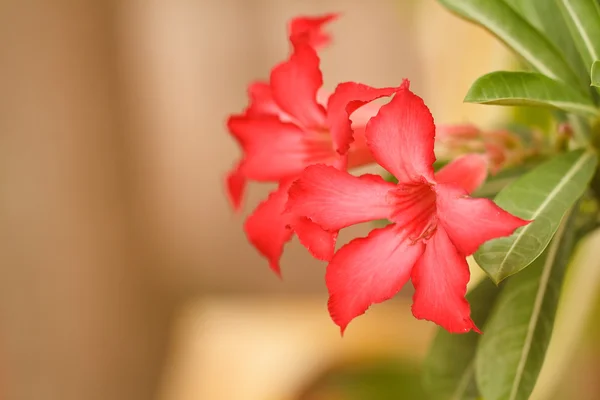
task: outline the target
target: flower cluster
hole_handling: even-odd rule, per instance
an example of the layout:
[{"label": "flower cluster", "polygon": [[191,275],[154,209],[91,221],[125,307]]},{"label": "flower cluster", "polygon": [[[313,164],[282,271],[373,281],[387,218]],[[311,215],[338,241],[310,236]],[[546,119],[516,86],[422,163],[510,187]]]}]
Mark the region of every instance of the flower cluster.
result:
[{"label": "flower cluster", "polygon": [[[451,332],[478,331],[470,316],[470,308],[465,298],[469,274],[466,258],[487,240],[508,235],[527,222],[505,212],[488,199],[473,199],[468,195],[487,178],[488,158],[477,154],[463,155],[437,172],[433,170],[436,127],[431,114],[421,99],[410,91],[408,79],[398,87],[376,88],[353,82],[340,83],[331,96],[322,91],[323,80],[317,51],[331,40],[322,29],[337,16],[327,15],[319,18],[297,18],[291,22],[289,32],[291,51],[290,57],[273,68],[268,82],[256,82],[249,86],[249,105],[243,113],[229,117],[228,128],[241,147],[244,154],[227,177],[228,196],[237,210],[241,205],[246,181],[273,182],[279,185],[249,216],[244,227],[250,243],[267,258],[273,270],[280,275],[279,261],[285,244],[295,234],[303,245],[317,258],[328,262],[326,281],[330,296],[328,305],[332,319],[343,331],[352,319],[364,313],[371,304],[382,302],[394,296],[410,279],[415,287],[413,314],[418,318],[433,321]],[[355,224],[384,218],[393,222],[387,227],[373,230],[366,238],[358,238],[334,251],[338,230]],[[387,182],[378,175],[352,176],[346,169],[375,162],[397,177],[398,184]],[[390,102],[380,107],[370,102],[383,97],[391,97]]]},{"label": "flower cluster", "polygon": [[531,138],[531,143],[524,143],[523,138],[511,131],[503,129],[484,131],[471,124],[448,126],[439,126],[436,132],[436,154],[439,159],[449,160],[466,153],[476,153],[485,154],[489,161],[491,173],[495,173],[501,169],[521,164],[526,160],[539,155],[543,144],[540,133],[536,131],[530,132]]}]

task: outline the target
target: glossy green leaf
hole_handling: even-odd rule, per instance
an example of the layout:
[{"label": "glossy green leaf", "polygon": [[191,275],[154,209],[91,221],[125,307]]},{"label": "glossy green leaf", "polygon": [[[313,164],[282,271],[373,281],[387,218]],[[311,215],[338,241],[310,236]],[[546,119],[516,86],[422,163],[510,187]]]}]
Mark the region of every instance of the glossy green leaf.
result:
[{"label": "glossy green leaf", "polygon": [[513,182],[525,173],[531,170],[540,164],[544,160],[540,157],[535,157],[521,164],[506,168],[493,175],[489,175],[485,183],[473,193],[473,197],[479,198],[483,197],[493,199],[500,191]]},{"label": "glossy green leaf", "polygon": [[[556,316],[554,332],[548,348],[546,358],[534,390],[531,396],[531,400],[545,400],[551,398],[558,384],[556,377],[564,375],[572,365],[572,357],[579,347],[582,339],[591,333],[585,329],[594,317],[594,309],[600,299],[600,261],[597,254],[600,243],[600,231],[595,231],[579,243],[573,258],[569,265],[564,281]],[[589,219],[593,219],[595,215],[583,215]]]},{"label": "glossy green leaf", "polygon": [[572,37],[575,39],[575,43],[587,69],[589,71],[594,61],[600,60],[600,8],[595,0],[556,0],[570,28]]},{"label": "glossy green leaf", "polygon": [[579,79],[571,67],[551,43],[534,27],[502,0],[439,0],[439,2],[451,11],[464,18],[480,25],[495,35],[539,72],[552,78],[571,84],[579,85]]},{"label": "glossy green leaf", "polygon": [[563,83],[538,73],[530,72],[515,72],[500,71],[487,74],[479,78],[474,82],[466,96],[464,102],[516,106],[535,106],[550,107],[560,109],[584,116],[596,116],[599,111],[595,106],[590,96],[584,95]]},{"label": "glossy green leaf", "polygon": [[566,212],[583,194],[596,169],[597,157],[592,151],[576,150],[555,157],[532,170],[504,188],[496,197],[495,201],[499,206],[515,215],[533,222],[519,229],[511,236],[491,240],[483,244],[474,255],[475,260],[490,277],[497,283],[509,276],[518,272],[533,262],[547,246],[558,227],[561,220]]},{"label": "glossy green leaf", "polygon": [[582,86],[587,86],[589,83],[589,70],[584,65],[576,46],[564,17],[556,1],[552,0],[505,0],[511,7],[539,31],[544,34],[549,41],[554,45],[573,68],[581,82]]},{"label": "glossy green leaf", "polygon": [[485,328],[485,333],[479,342],[476,358],[476,379],[479,389],[486,400],[527,400],[534,387],[545,358],[546,352],[552,333],[556,311],[565,269],[571,255],[574,245],[575,230],[573,225],[575,212],[571,212],[565,219],[548,247],[530,268],[506,282]]},{"label": "glossy green leaf", "polygon": [[590,71],[591,81],[591,85],[596,87],[600,87],[600,61],[596,60],[592,65],[591,72]]},{"label": "glossy green leaf", "polygon": [[[475,382],[475,355],[477,344],[482,336],[472,331],[466,334],[451,334],[441,328],[439,328],[424,364],[423,377],[425,387],[429,393],[432,400],[476,400],[479,395]],[[466,296],[471,306],[471,317],[479,327],[483,326],[501,289],[495,285],[489,279],[485,279],[472,289]]]},{"label": "glossy green leaf", "polygon": [[558,112],[558,110],[551,108],[516,106],[509,111],[509,119],[516,124],[524,125],[531,128],[537,129],[544,134],[551,132],[556,126],[556,120],[554,113]]}]

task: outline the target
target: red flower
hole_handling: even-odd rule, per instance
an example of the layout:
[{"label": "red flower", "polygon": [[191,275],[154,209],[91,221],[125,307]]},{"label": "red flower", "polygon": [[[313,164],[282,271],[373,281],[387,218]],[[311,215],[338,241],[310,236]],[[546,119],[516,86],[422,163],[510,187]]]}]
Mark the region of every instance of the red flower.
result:
[{"label": "red flower", "polygon": [[[333,254],[337,232],[323,230],[306,218],[292,218],[284,213],[289,185],[309,164],[320,163],[345,168],[372,162],[372,158],[364,142],[364,124],[368,118],[357,119],[354,114],[351,122],[350,115],[363,105],[378,98],[393,94],[398,88],[375,89],[364,85],[350,82],[340,84],[329,98],[323,97],[323,104],[316,100],[323,81],[319,66],[320,60],[312,45],[325,43],[327,37],[320,32],[319,27],[333,17],[292,22],[290,39],[294,48],[291,56],[272,70],[269,83],[258,82],[249,86],[250,104],[244,114],[230,116],[227,127],[243,149],[243,156],[227,179],[229,196],[235,208],[240,208],[246,180],[279,183],[279,188],[260,204],[245,223],[245,231],[251,243],[268,259],[273,270],[279,274],[279,260],[285,243],[290,240],[294,231],[315,257],[328,260]],[[369,111],[374,115],[373,108],[364,107]]]},{"label": "red flower", "polygon": [[[337,14],[327,14],[320,17],[298,17],[293,19],[289,24],[289,39],[291,44],[295,46],[308,45],[316,49],[327,45],[331,40],[331,36],[322,31],[323,26],[337,18]],[[273,98],[272,91],[269,82],[258,81],[249,85],[248,92],[250,103],[242,116],[251,117],[251,116],[268,115],[277,116],[286,121],[286,115],[280,108]],[[240,209],[246,184],[246,177],[235,168],[227,177],[227,186],[229,198],[232,205],[236,210]]]},{"label": "red flower", "polygon": [[485,241],[510,234],[519,227],[529,223],[502,210],[490,200],[471,198],[467,195],[485,180],[487,164],[483,155],[466,155],[433,174],[435,125],[430,112],[421,99],[410,91],[406,80],[403,87],[366,126],[366,141],[377,162],[398,178],[398,184],[387,183],[380,176],[366,175],[358,177],[325,165],[309,166],[290,188],[287,209],[296,217],[306,217],[326,230],[334,232],[353,224],[386,218],[394,222],[385,228],[375,229],[365,238],[355,239],[335,253],[327,268],[326,281],[330,296],[328,306],[332,318],[343,332],[352,319],[364,313],[371,304],[382,302],[392,297],[411,279],[415,288],[412,311],[416,318],[433,321],[451,332],[479,331],[470,317],[470,308],[465,295],[470,272],[465,257],[471,254]]},{"label": "red flower", "polygon": [[324,46],[330,43],[331,39],[330,35],[321,30],[322,26],[336,19],[339,15],[334,13],[316,17],[297,17],[292,20],[289,25],[289,33],[290,41],[293,45],[306,44],[316,49]]},{"label": "red flower", "polygon": [[471,124],[463,125],[449,125],[437,126],[436,137],[436,155],[442,159],[451,159],[466,153],[479,153],[485,155],[489,161],[491,173],[496,173],[502,169],[522,163],[527,159],[539,154],[542,142],[539,132],[531,131],[530,143],[524,143],[523,138],[515,133],[505,129],[484,131]]}]

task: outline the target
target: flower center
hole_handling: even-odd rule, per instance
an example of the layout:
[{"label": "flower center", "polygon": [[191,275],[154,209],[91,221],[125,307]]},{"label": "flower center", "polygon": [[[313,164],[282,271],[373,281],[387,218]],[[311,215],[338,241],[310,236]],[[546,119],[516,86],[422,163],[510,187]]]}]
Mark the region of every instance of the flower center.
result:
[{"label": "flower center", "polygon": [[304,140],[305,152],[305,161],[308,165],[316,163],[326,163],[332,159],[336,154],[329,131],[324,128],[323,129],[307,132]]},{"label": "flower center", "polygon": [[399,183],[396,188],[388,193],[395,207],[394,214],[390,217],[397,225],[401,229],[405,230],[409,238],[413,243],[430,238],[437,228],[436,195],[431,184],[421,180],[421,182]]}]

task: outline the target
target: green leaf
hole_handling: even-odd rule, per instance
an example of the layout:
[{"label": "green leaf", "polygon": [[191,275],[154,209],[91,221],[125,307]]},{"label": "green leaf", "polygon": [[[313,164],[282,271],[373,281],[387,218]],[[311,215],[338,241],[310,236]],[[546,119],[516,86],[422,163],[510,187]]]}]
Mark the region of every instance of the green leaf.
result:
[{"label": "green leaf", "polygon": [[571,35],[575,39],[575,43],[580,54],[588,71],[591,69],[593,62],[600,59],[600,10],[596,0],[556,0],[558,3],[571,31]]},{"label": "green leaf", "polygon": [[588,75],[589,71],[584,65],[573,39],[566,21],[556,1],[550,0],[505,0],[514,10],[522,16],[552,43],[569,63],[577,74],[582,86],[587,86],[589,82]]},{"label": "green leaf", "polygon": [[488,241],[482,245],[474,255],[475,260],[490,277],[496,283],[518,272],[533,262],[547,246],[558,227],[561,220],[566,212],[583,194],[595,171],[597,160],[596,154],[590,151],[576,150],[555,157],[532,170],[504,188],[495,199],[496,204],[507,211],[524,219],[533,220],[530,224],[518,229],[513,235]]},{"label": "green leaf", "polygon": [[480,390],[486,400],[527,400],[533,389],[543,363],[552,332],[560,291],[565,269],[573,250],[575,230],[573,225],[575,212],[570,212],[562,223],[553,240],[543,254],[524,272],[510,279],[503,288],[478,346],[476,360],[476,379]]},{"label": "green leaf", "polygon": [[590,71],[591,81],[591,85],[596,87],[600,87],[600,61],[596,60],[592,65],[591,72]]},{"label": "green leaf", "polygon": [[525,173],[531,170],[540,164],[542,160],[540,156],[529,160],[519,165],[517,165],[504,169],[493,175],[490,175],[484,184],[473,193],[473,197],[481,198],[483,197],[492,199],[503,189],[508,185],[516,180]]},{"label": "green leaf", "polygon": [[[432,400],[476,400],[479,395],[475,382],[475,355],[477,344],[480,339],[481,335],[472,331],[466,334],[451,334],[439,327],[437,333],[424,364],[423,376],[424,384],[430,395]],[[479,327],[483,326],[501,289],[495,285],[489,279],[485,279],[472,289],[466,296],[471,306],[471,317]]]},{"label": "green leaf", "polygon": [[464,102],[516,106],[533,106],[552,107],[585,116],[596,116],[599,111],[595,106],[591,98],[584,95],[565,84],[538,73],[528,72],[515,72],[500,71],[487,74],[477,79],[470,88],[464,100]]},{"label": "green leaf", "polygon": [[[548,348],[546,358],[534,390],[531,396],[531,400],[543,400],[551,398],[557,387],[557,376],[563,376],[572,365],[572,357],[579,347],[582,339],[590,334],[586,329],[593,316],[594,308],[600,299],[600,261],[597,256],[597,250],[600,245],[600,231],[595,231],[582,240],[578,246],[573,259],[570,263],[564,281],[557,312],[554,332]],[[589,219],[593,219],[596,215],[582,214]]]},{"label": "green leaf", "polygon": [[481,25],[495,35],[539,72],[552,78],[574,85],[579,85],[580,81],[574,71],[550,42],[534,27],[502,0],[439,0],[439,2],[451,11],[466,19]]},{"label": "green leaf", "polygon": [[514,106],[509,112],[510,114],[508,118],[516,124],[524,125],[531,128],[537,129],[543,133],[549,133],[556,125],[556,119],[554,115],[558,111],[553,108],[532,107],[522,106]]}]

